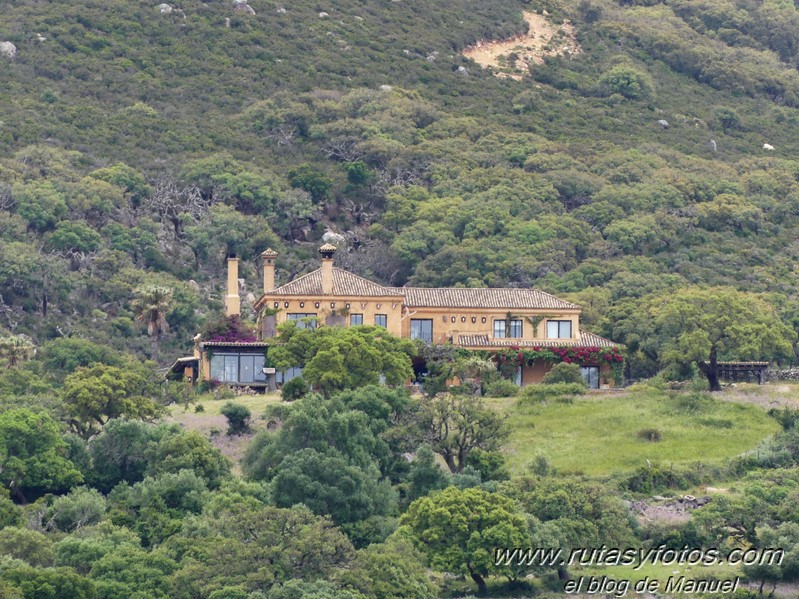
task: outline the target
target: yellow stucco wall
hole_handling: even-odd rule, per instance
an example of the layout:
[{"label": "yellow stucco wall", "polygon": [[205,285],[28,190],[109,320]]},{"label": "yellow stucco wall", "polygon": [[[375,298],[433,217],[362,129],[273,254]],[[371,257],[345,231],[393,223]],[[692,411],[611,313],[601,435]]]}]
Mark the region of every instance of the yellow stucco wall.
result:
[{"label": "yellow stucco wall", "polygon": [[[484,334],[493,339],[494,327],[494,320],[505,321],[509,309],[441,308],[412,308],[407,310],[407,315],[402,322],[401,337],[410,337],[411,319],[431,319],[433,326],[433,343],[446,343],[451,339],[456,343],[458,335],[473,335]],[[572,340],[579,334],[579,309],[557,311],[549,309],[519,311],[511,310],[512,315],[522,320],[522,336],[519,340],[546,340],[546,322],[551,318],[542,318],[534,332],[533,325],[524,317],[552,317],[556,320],[570,320],[572,324]]]},{"label": "yellow stucco wall", "polygon": [[395,336],[401,336],[402,298],[396,297],[381,298],[361,296],[285,296],[281,298],[267,298],[266,307],[273,310],[277,308],[276,321],[278,325],[286,321],[290,313],[301,313],[316,314],[320,324],[324,324],[328,316],[335,310],[337,314],[344,314],[344,324],[349,325],[351,314],[363,314],[363,325],[375,325],[375,315],[382,314],[387,315],[387,330]]},{"label": "yellow stucco wall", "polygon": [[522,386],[530,384],[540,383],[544,376],[551,368],[553,364],[549,362],[537,361],[531,366],[525,365],[522,371]]},{"label": "yellow stucco wall", "polygon": [[[386,298],[377,298],[369,296],[284,296],[267,298],[266,307],[273,310],[277,308],[276,321],[277,325],[286,321],[289,313],[301,313],[316,314],[320,324],[324,324],[326,319],[334,310],[338,313],[345,312],[344,324],[349,324],[351,314],[362,314],[364,325],[374,325],[375,314],[385,314],[387,318],[387,330],[397,336],[407,338],[411,337],[411,319],[428,319],[432,321],[434,343],[457,342],[458,335],[486,335],[493,339],[495,320],[505,321],[508,310],[496,309],[492,310],[469,308],[413,308],[403,309],[402,297]],[[572,340],[579,336],[579,309],[557,311],[542,309],[540,310],[512,311],[513,315],[522,321],[522,340],[546,340],[546,322],[551,319],[572,321]],[[524,318],[543,317],[535,330],[532,324]]]},{"label": "yellow stucco wall", "polygon": [[[530,366],[525,365],[522,370],[522,386],[529,384],[540,383],[545,375],[552,367],[554,363],[543,361],[539,361]],[[599,367],[600,379],[599,383],[601,388],[615,387],[616,385],[613,374],[612,367],[608,364],[601,364]]]},{"label": "yellow stucco wall", "polygon": [[199,379],[203,381],[211,381],[210,367],[210,361],[212,360],[208,359],[207,352],[203,351],[200,351],[199,370]]},{"label": "yellow stucco wall", "polygon": [[[442,307],[404,307],[404,295],[383,297],[333,294],[269,296],[275,284],[274,261],[277,254],[268,249],[262,256],[264,260],[264,295],[259,302],[258,334],[261,339],[272,336],[266,332],[286,321],[293,313],[315,315],[320,325],[325,325],[332,314],[338,316],[336,324],[349,326],[353,314],[361,314],[363,325],[375,325],[375,315],[381,314],[387,317],[387,330],[393,335],[404,338],[411,338],[411,321],[417,319],[431,320],[432,326],[432,342],[437,344],[458,343],[458,336],[484,336],[494,341],[494,321],[506,321],[510,311],[513,319],[522,321],[522,336],[515,338],[507,336],[501,338],[510,345],[516,339],[527,342],[547,341],[547,323],[551,320],[567,320],[571,322],[571,337],[562,341],[573,341],[579,338],[579,308],[563,309],[464,308]],[[229,263],[226,301],[235,296],[235,300],[226,302],[228,314],[237,313],[238,287],[238,261],[231,256]],[[552,364],[540,361],[531,367],[525,366],[522,372],[522,385],[540,382]],[[333,287],[333,261],[330,255],[322,259],[322,289],[330,292]],[[200,360],[200,380],[210,379],[210,362],[206,353],[197,348],[194,353]],[[600,370],[600,385],[614,385],[611,367],[604,364]],[[470,345],[471,349],[496,349],[502,345],[484,345]],[[274,314],[274,318],[264,319],[267,311]],[[538,320],[536,327],[527,319]]]}]

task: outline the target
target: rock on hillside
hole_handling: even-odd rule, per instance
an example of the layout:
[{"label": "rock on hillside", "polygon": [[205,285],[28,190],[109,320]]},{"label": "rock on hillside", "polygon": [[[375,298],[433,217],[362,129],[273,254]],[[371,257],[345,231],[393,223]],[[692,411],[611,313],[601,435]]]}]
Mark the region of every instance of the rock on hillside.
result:
[{"label": "rock on hillside", "polygon": [[12,43],[8,41],[3,41],[5,42],[0,42],[0,55],[1,55],[11,60],[15,60],[17,53],[17,47]]}]

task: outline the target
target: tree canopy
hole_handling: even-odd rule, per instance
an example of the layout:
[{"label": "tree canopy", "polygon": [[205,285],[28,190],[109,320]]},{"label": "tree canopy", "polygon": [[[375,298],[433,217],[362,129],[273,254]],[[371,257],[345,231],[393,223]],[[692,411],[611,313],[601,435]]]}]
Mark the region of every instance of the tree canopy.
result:
[{"label": "tree canopy", "polygon": [[432,566],[447,571],[461,571],[469,574],[477,585],[480,593],[487,592],[485,577],[490,574],[512,573],[510,569],[495,563],[495,548],[530,547],[526,519],[511,499],[476,488],[461,490],[453,486],[429,496],[421,498],[410,505],[401,522],[408,526],[419,548],[428,555]]},{"label": "tree canopy", "polygon": [[64,491],[81,482],[83,477],[67,456],[68,445],[62,438],[62,432],[58,423],[47,414],[35,412],[23,408],[0,412],[0,479],[16,498],[25,502],[29,496],[49,492]]},{"label": "tree canopy", "polygon": [[304,380],[328,396],[341,390],[377,384],[383,376],[387,385],[403,385],[412,375],[410,357],[415,354],[415,347],[410,340],[395,338],[383,328],[375,326],[299,328],[295,322],[290,321],[280,325],[276,346],[269,351],[269,358],[281,371],[290,367],[302,367]]},{"label": "tree canopy", "polygon": [[63,397],[71,425],[78,434],[87,438],[96,433],[109,419],[123,417],[149,419],[159,414],[161,408],[152,397],[154,389],[146,371],[129,367],[121,367],[96,364],[86,367],[79,367],[64,380]]},{"label": "tree canopy", "polygon": [[793,352],[792,342],[796,341],[796,334],[781,321],[773,308],[764,300],[756,295],[719,288],[686,288],[668,296],[654,299],[651,304],[650,315],[662,342],[661,360],[665,364],[671,363],[684,364],[692,362],[698,363],[700,369],[707,378],[711,392],[720,390],[718,375],[718,360],[771,360],[790,357]]}]

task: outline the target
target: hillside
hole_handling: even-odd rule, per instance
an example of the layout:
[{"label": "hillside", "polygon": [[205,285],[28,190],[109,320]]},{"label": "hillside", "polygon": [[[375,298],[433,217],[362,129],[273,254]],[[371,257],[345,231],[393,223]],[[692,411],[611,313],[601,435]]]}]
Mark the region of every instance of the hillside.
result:
[{"label": "hillside", "polygon": [[[0,251],[1,327],[43,343],[53,337],[77,334],[120,349],[148,351],[129,304],[138,285],[159,283],[176,290],[162,361],[184,349],[204,319],[217,312],[224,253],[235,250],[245,259],[243,272],[257,290],[254,257],[269,244],[279,250],[282,280],[313,267],[315,244],[329,228],[348,237],[345,267],[389,284],[537,286],[585,305],[586,326],[631,346],[632,375],[651,374],[657,368],[658,350],[638,343],[629,323],[649,298],[693,284],[722,285],[764,294],[791,327],[799,314],[795,271],[799,200],[797,152],[799,16],[791,3],[705,2],[497,2],[457,1],[282,3],[253,0],[250,12],[227,2],[186,2],[165,13],[151,2],[23,1],[7,6],[0,37],[16,46],[16,58],[0,60]],[[510,39],[526,31],[524,11],[544,13],[554,29],[569,20],[582,52],[549,57],[518,79],[498,78],[461,54],[479,41]]]},{"label": "hillside", "polygon": [[[11,599],[448,599],[468,597],[554,597],[612,577],[620,598],[632,583],[719,579],[740,590],[730,597],[795,597],[799,571],[799,368],[774,374],[767,385],[718,383],[726,360],[764,360],[777,367],[799,362],[799,10],[788,0],[263,0],[11,0],[0,17],[0,597]],[[580,326],[614,342],[577,333],[572,348],[574,305],[545,316],[539,304],[511,304],[504,323],[492,312],[493,337],[510,339],[483,352],[395,337],[382,327],[409,305],[396,303],[389,314],[350,314],[350,327],[305,325],[314,320],[296,312],[270,343],[253,343],[251,306],[271,272],[259,273],[259,253],[273,247],[279,284],[318,267],[321,240],[336,243],[335,264],[385,285],[537,287],[581,306]],[[187,384],[167,367],[192,347],[192,339],[205,339],[206,379]],[[240,257],[242,318],[222,319],[226,255]],[[264,395],[216,379],[252,385],[259,369],[303,373]],[[540,346],[517,348],[523,319],[553,339]],[[517,387],[515,374],[554,361],[541,383]],[[578,561],[531,560],[527,547],[579,557]],[[636,548],[633,561],[596,557],[597,549]],[[325,323],[346,322],[349,299],[332,305]],[[702,554],[700,561],[665,560],[663,548]],[[621,385],[624,389],[587,389],[585,374]],[[427,331],[439,312],[414,317],[418,331]],[[270,300],[261,312],[265,329],[281,304]],[[737,559],[760,551],[780,561]],[[408,386],[424,360],[427,376]]]}]

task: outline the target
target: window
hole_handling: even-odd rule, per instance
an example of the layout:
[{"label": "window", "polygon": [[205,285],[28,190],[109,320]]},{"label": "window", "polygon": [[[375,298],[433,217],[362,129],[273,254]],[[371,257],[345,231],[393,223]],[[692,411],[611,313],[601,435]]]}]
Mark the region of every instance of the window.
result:
[{"label": "window", "polygon": [[316,328],[316,321],[306,321],[302,319],[316,318],[317,314],[315,313],[287,313],[287,320],[292,321],[297,321],[297,327],[301,329],[309,328],[313,329]]},{"label": "window", "polygon": [[214,354],[211,359],[211,364],[210,375],[212,380],[222,381],[225,379],[224,360],[224,356],[218,354]]},{"label": "window", "polygon": [[239,356],[237,355],[223,355],[224,365],[224,382],[239,382]]},{"label": "window", "polygon": [[302,375],[302,367],[292,367],[282,372],[280,371],[276,372],[276,377],[275,382],[278,384],[283,384],[289,381]]},{"label": "window", "polygon": [[[522,320],[494,320],[494,338],[519,338],[523,337]],[[508,329],[508,322],[510,326]]]},{"label": "window", "polygon": [[350,317],[350,325],[352,326],[359,325],[363,325],[363,314],[351,314]]},{"label": "window", "polygon": [[214,353],[211,358],[211,379],[229,383],[245,383],[243,384],[266,382],[266,376],[263,372],[265,358],[263,354]]},{"label": "window", "polygon": [[568,338],[572,338],[572,324],[570,320],[551,320],[547,322],[547,338],[551,339]]},{"label": "window", "polygon": [[375,316],[375,320],[374,324],[377,326],[380,326],[384,328],[387,328],[387,315],[383,314],[376,314]]},{"label": "window", "polygon": [[581,373],[583,378],[586,382],[589,388],[594,389],[599,389],[599,367],[595,366],[582,366],[581,369]]},{"label": "window", "polygon": [[433,323],[432,319],[411,319],[410,334],[412,339],[420,339],[428,343],[433,343]]},{"label": "window", "polygon": [[[255,382],[255,376],[256,356],[250,355],[242,355],[239,359],[239,381],[245,383],[250,383]],[[261,358],[261,368],[263,368],[263,358]]]}]

